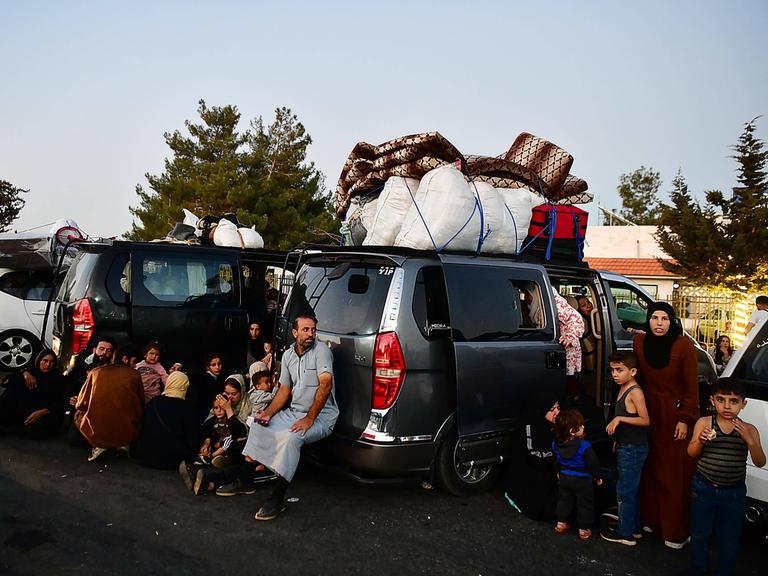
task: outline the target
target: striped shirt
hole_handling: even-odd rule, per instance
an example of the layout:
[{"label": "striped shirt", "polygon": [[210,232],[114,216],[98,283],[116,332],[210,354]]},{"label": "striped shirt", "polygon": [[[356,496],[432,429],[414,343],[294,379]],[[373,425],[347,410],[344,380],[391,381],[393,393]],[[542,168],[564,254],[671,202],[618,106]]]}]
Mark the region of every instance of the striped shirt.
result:
[{"label": "striped shirt", "polygon": [[711,483],[724,486],[739,484],[745,481],[748,450],[746,443],[739,435],[735,429],[729,434],[725,434],[718,425],[716,416],[713,414],[711,428],[717,433],[715,438],[705,443],[697,463],[697,472]]}]

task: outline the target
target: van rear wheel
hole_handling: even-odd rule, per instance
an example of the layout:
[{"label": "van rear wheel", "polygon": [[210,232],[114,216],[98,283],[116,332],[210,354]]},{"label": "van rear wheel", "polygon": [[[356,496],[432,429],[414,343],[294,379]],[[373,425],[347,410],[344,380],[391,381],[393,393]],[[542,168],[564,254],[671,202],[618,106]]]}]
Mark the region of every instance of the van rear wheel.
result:
[{"label": "van rear wheel", "polygon": [[496,482],[500,474],[500,464],[496,463],[479,465],[463,462],[459,456],[460,452],[460,441],[455,426],[454,426],[441,445],[439,449],[435,464],[437,481],[440,487],[449,493],[459,496],[467,496],[488,491]]}]

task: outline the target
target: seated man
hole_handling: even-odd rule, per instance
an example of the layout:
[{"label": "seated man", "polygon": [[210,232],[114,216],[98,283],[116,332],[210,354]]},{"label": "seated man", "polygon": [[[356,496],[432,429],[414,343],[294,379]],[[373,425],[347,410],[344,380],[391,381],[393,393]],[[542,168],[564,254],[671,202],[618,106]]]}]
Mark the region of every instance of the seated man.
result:
[{"label": "seated man", "polygon": [[333,392],[332,352],[325,346],[315,344],[316,321],[312,316],[304,315],[295,319],[292,330],[296,343],[283,354],[279,388],[273,400],[264,411],[256,414],[257,420],[251,427],[243,455],[250,460],[261,463],[278,475],[276,488],[254,517],[258,520],[270,520],[276,518],[285,508],[285,492],[299,464],[300,452],[303,444],[317,441],[330,435],[339,413]]}]

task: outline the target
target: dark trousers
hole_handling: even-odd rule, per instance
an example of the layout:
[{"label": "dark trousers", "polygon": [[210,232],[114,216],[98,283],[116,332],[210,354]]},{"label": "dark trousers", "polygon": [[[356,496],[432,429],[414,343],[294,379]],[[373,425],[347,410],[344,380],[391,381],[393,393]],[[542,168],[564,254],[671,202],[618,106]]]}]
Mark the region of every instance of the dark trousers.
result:
[{"label": "dark trousers", "polygon": [[556,517],[558,522],[567,522],[575,506],[577,513],[577,524],[579,529],[591,529],[594,522],[594,491],[592,478],[573,476],[561,473],[558,484],[558,502],[556,508]]},{"label": "dark trousers", "polygon": [[714,574],[725,576],[732,574],[735,568],[746,504],[746,487],[744,483],[734,486],[714,486],[697,473],[692,479],[692,510],[691,543],[692,574],[709,574],[709,550],[710,540],[714,539],[716,555],[716,566]]}]

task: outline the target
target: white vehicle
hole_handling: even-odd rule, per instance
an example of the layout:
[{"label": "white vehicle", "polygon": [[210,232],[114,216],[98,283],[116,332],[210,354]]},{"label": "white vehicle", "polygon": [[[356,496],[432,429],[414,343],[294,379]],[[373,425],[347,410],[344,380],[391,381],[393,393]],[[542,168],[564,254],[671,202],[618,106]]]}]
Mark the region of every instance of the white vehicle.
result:
[{"label": "white vehicle", "polygon": [[[49,295],[53,287],[53,274],[51,270],[17,270],[0,268],[0,371],[9,371],[28,366],[42,347],[40,336]],[[46,329],[45,344],[50,347],[52,331],[52,322],[48,321]]]},{"label": "white vehicle", "polygon": [[[764,449],[768,449],[768,320],[751,329],[742,345],[729,362],[722,376],[733,376],[743,381],[746,387],[747,404],[740,416],[746,421],[756,426]],[[749,457],[747,464],[747,474],[746,478],[748,502],[746,515],[748,522],[768,524],[768,465],[758,469]]]}]

